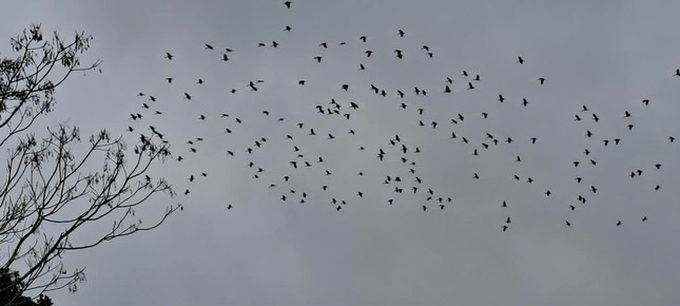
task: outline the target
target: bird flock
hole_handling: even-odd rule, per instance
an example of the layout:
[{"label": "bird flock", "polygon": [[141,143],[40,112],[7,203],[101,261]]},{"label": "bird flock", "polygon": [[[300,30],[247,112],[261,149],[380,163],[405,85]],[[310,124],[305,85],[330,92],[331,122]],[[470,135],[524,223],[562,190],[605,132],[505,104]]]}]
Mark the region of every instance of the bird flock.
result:
[{"label": "bird flock", "polygon": [[[235,164],[236,168],[217,161],[209,170],[190,171],[185,180],[174,185],[182,186],[181,195],[190,196],[193,184],[210,176],[210,171],[227,171],[251,180],[282,203],[325,205],[338,212],[358,205],[378,203],[387,207],[402,206],[425,212],[446,212],[461,204],[461,190],[454,188],[454,184],[502,190],[551,205],[565,212],[561,225],[567,227],[578,224],[579,212],[626,188],[635,188],[651,196],[665,191],[661,173],[666,170],[665,163],[676,165],[675,160],[653,160],[639,155],[637,166],[624,169],[606,159],[618,154],[639,154],[625,143],[642,136],[636,132],[641,126],[654,124],[648,111],[657,103],[649,98],[640,98],[636,107],[617,113],[601,113],[596,105],[579,103],[572,106],[572,112],[552,121],[581,145],[577,148],[560,148],[558,142],[536,129],[510,128],[541,116],[540,111],[531,109],[551,102],[531,97],[549,86],[560,86],[536,71],[539,67],[521,55],[508,54],[507,61],[522,75],[533,75],[524,80],[528,89],[523,93],[500,91],[486,85],[484,75],[469,68],[433,76],[433,81],[416,79],[410,84],[391,84],[391,80],[364,76],[384,63],[402,64],[401,75],[409,74],[408,61],[436,61],[441,55],[434,45],[407,43],[408,29],[395,29],[391,35],[392,47],[371,44],[371,38],[361,34],[347,41],[334,42],[322,41],[306,47],[309,52],[300,59],[319,75],[347,80],[322,82],[310,76],[295,78],[299,73],[293,72],[281,79],[256,78],[224,86],[220,108],[208,103],[201,93],[203,86],[220,81],[197,77],[189,83],[176,84],[182,72],[158,78],[169,87],[182,86],[176,95],[160,98],[160,94],[138,92],[140,110],[129,114],[128,132],[134,135],[147,128],[159,139],[173,144],[173,161],[181,165],[189,160],[204,160],[202,149],[204,142],[216,142],[223,146],[220,156]],[[219,46],[212,41],[196,47],[206,56],[226,69],[242,55],[268,51],[271,56],[286,46],[296,29],[283,24],[273,37],[250,47]],[[220,126],[220,132],[210,137],[202,135],[176,143],[163,131],[180,124],[159,119],[152,125],[148,118],[163,118],[171,108],[169,104],[186,104],[200,113],[183,128],[192,129],[199,125]],[[516,197],[499,195],[494,205],[505,215],[497,223],[500,231],[509,231],[517,220],[512,217],[512,208],[525,204],[513,202]],[[647,141],[656,149],[678,157],[674,131],[661,131]],[[612,175],[626,177],[632,184],[603,189],[595,178],[597,169],[604,164]],[[546,148],[564,153],[558,170],[543,169]],[[336,75],[325,64],[339,54],[352,61],[341,63],[348,75]],[[281,97],[275,103],[233,107],[238,102],[255,101],[258,95]],[[629,221],[612,216],[611,225],[621,226],[626,222],[648,222],[646,212]],[[169,51],[160,56],[168,65],[189,59]],[[450,180],[428,176],[436,168],[446,171]],[[279,95],[270,91],[269,86],[280,88],[283,82],[289,93]],[[281,10],[295,10],[293,1],[284,1]],[[669,78],[680,77],[680,69],[670,69]],[[543,180],[546,173],[564,180]],[[491,180],[504,187],[488,186]],[[224,203],[228,210],[238,204]],[[468,100],[484,102],[472,106]]]}]

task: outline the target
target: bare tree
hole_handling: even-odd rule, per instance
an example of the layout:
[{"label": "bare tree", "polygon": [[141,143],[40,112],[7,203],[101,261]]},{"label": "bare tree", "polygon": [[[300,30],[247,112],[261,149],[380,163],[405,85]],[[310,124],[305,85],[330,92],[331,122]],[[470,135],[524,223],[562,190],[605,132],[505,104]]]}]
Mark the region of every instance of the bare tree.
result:
[{"label": "bare tree", "polygon": [[[180,204],[168,204],[156,220],[147,225],[135,215],[135,209],[157,194],[175,195],[173,188],[162,178],[153,178],[148,174],[153,164],[165,162],[171,154],[167,142],[157,142],[153,135],[140,135],[137,143],[130,150],[121,137],[113,138],[106,130],[93,134],[87,142],[81,142],[79,128],[61,124],[55,127],[39,128],[44,135],[37,138],[34,131],[38,120],[51,112],[55,105],[54,90],[74,72],[98,70],[101,60],[85,66],[80,64],[80,55],[89,48],[91,36],[76,32],[73,41],[65,41],[55,32],[51,40],[44,40],[39,25],[33,25],[11,41],[11,46],[18,55],[15,59],[0,58],[0,147],[5,148],[8,154],[4,173],[0,172],[0,268],[19,272],[16,280],[23,285],[18,295],[28,292],[37,296],[49,291],[65,288],[75,291],[79,282],[84,281],[84,268],[66,268],[61,259],[66,251],[88,249],[110,240],[156,228],[172,213],[182,208]],[[83,236],[92,238],[85,242]]]}]

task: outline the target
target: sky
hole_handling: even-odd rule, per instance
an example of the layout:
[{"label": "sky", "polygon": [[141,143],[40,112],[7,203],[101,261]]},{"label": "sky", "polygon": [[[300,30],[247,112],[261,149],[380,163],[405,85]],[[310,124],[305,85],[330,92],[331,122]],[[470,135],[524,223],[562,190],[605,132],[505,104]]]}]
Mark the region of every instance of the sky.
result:
[{"label": "sky", "polygon": [[[171,141],[173,156],[185,158],[153,169],[153,176],[165,176],[181,195],[151,199],[144,213],[152,221],[167,204],[180,203],[185,207],[159,228],[65,256],[65,262],[72,267],[86,266],[87,279],[74,295],[64,291],[50,293],[56,305],[268,305],[576,305],[671,305],[680,299],[677,233],[680,214],[680,126],[675,118],[680,114],[680,77],[672,75],[680,67],[677,12],[680,4],[668,1],[358,1],[294,0],[289,9],[279,0],[225,1],[8,1],[0,14],[0,57],[9,54],[9,39],[31,24],[40,22],[45,33],[83,31],[95,37],[83,60],[103,59],[102,73],[75,74],[57,90],[57,111],[44,121],[45,125],[66,121],[92,133],[105,128],[132,141],[152,124]],[[339,104],[339,114],[319,114],[315,106],[334,109]],[[132,113],[144,113],[141,120],[129,120]],[[220,61],[229,47],[228,61]],[[628,176],[639,169],[643,175]]]}]

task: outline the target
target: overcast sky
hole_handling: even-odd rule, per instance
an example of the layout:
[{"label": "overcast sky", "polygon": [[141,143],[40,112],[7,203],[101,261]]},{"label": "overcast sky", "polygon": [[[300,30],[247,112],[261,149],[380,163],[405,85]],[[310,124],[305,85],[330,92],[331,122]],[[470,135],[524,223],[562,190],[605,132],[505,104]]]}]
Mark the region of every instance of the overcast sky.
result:
[{"label": "overcast sky", "polygon": [[[55,305],[534,305],[671,305],[680,300],[677,233],[680,214],[680,140],[670,143],[669,135],[680,139],[680,77],[672,76],[680,63],[678,3],[667,1],[325,1],[294,0],[289,10],[278,0],[224,1],[8,1],[0,14],[0,56],[8,56],[9,39],[33,23],[41,23],[46,34],[56,30],[68,37],[77,29],[95,37],[85,59],[102,58],[102,74],[76,74],[57,91],[57,112],[45,122],[69,121],[92,133],[104,127],[131,140],[152,124],[171,141],[173,154],[186,160],[168,163],[152,174],[166,176],[180,193],[189,188],[190,195],[152,199],[146,212],[153,219],[168,201],[186,206],[157,230],[110,242],[92,250],[67,255],[70,266],[85,266],[88,279],[75,294],[52,292]],[[331,98],[340,104],[339,115],[318,114],[315,105],[333,109]],[[185,141],[202,137],[191,154]],[[130,121],[130,113],[144,113],[144,120]],[[385,97],[372,92],[371,84],[385,91]],[[233,49],[227,62],[221,60],[226,48]],[[449,76],[453,93],[443,93]],[[426,90],[427,96],[414,94],[414,87]],[[640,169],[643,174],[630,179],[630,172]],[[260,79],[255,92],[247,84]],[[377,159],[383,149],[385,161]]]}]

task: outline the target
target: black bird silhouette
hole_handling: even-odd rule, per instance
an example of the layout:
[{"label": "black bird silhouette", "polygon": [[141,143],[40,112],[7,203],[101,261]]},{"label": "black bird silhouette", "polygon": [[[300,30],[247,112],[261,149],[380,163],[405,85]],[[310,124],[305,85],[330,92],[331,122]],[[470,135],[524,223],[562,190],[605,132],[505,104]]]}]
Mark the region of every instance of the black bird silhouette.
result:
[{"label": "black bird silhouette", "polygon": [[209,44],[205,44],[205,49],[209,50],[213,50],[213,46],[212,46]]},{"label": "black bird silhouette", "polygon": [[545,80],[545,78],[541,77],[539,78],[538,79],[539,83],[542,85],[544,84]]},{"label": "black bird silhouette", "polygon": [[500,103],[504,103],[503,102],[505,99],[500,93],[498,96],[498,100]]},{"label": "black bird silhouette", "polygon": [[165,58],[170,59],[168,60],[172,60],[172,59],[174,56],[168,52],[166,52]]},{"label": "black bird silhouette", "polygon": [[367,41],[367,37],[365,36],[361,36],[359,39],[363,42],[365,43]]},{"label": "black bird silhouette", "polygon": [[284,4],[288,9],[290,9],[292,2],[293,1],[285,1]]},{"label": "black bird silhouette", "polygon": [[524,63],[524,59],[520,56],[519,57],[518,55],[517,60],[518,58],[517,63],[522,64]]},{"label": "black bird silhouette", "polygon": [[398,30],[398,34],[401,38],[402,37],[405,35],[405,32],[401,29]]}]

